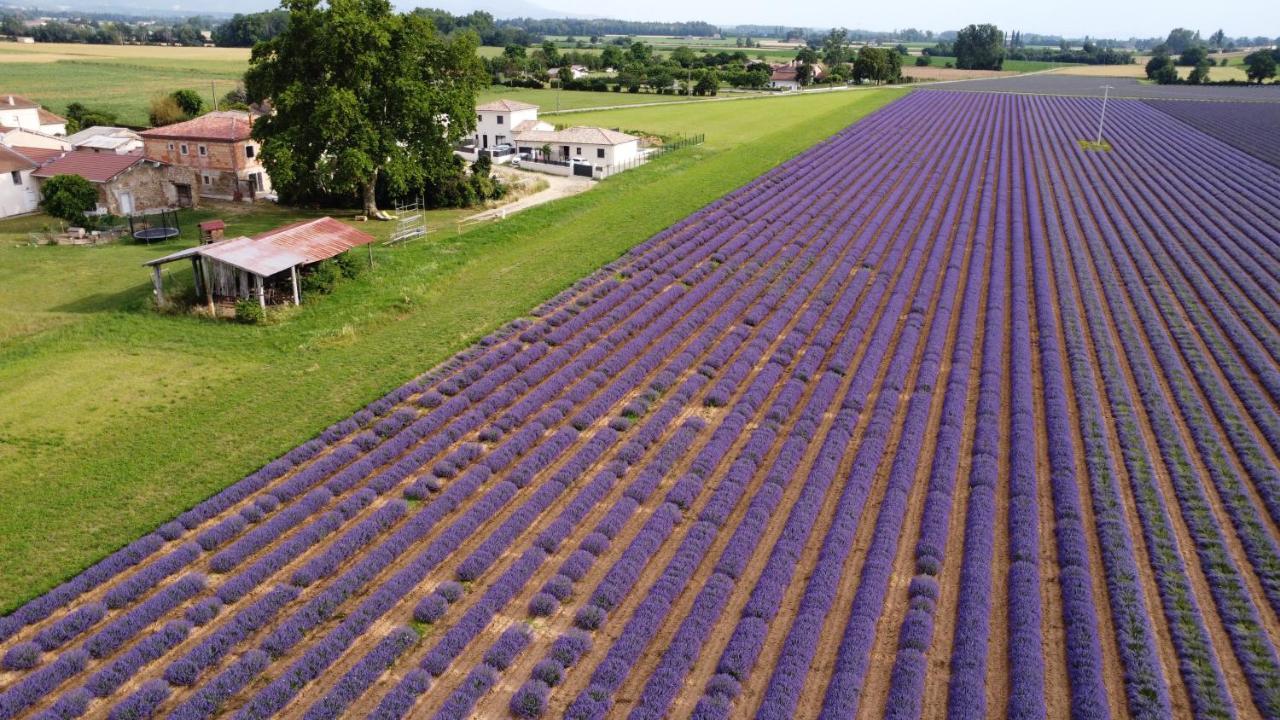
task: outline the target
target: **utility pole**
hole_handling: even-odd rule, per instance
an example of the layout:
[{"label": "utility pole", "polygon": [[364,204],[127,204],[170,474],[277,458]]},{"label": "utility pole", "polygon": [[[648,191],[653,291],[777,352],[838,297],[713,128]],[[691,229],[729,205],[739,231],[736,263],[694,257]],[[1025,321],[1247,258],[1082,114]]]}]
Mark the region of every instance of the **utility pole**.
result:
[{"label": "utility pole", "polygon": [[1105,116],[1105,112],[1110,89],[1114,89],[1113,86],[1105,85],[1100,88],[1104,90],[1104,96],[1099,121],[1097,136],[1095,144],[1101,147],[1103,126]]},{"label": "utility pole", "polygon": [[213,108],[215,112],[218,111],[218,99],[216,93],[216,85],[215,81],[211,80],[210,82],[211,88],[211,95],[213,99]]}]

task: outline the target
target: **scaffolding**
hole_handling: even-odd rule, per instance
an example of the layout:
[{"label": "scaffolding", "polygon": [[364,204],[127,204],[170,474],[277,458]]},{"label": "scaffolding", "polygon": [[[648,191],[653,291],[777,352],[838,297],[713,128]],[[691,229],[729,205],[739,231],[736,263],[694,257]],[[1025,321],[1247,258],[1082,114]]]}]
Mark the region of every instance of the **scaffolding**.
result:
[{"label": "scaffolding", "polygon": [[406,204],[397,204],[395,212],[396,222],[396,227],[391,233],[384,245],[393,245],[426,235],[428,231],[423,203],[420,199]]}]

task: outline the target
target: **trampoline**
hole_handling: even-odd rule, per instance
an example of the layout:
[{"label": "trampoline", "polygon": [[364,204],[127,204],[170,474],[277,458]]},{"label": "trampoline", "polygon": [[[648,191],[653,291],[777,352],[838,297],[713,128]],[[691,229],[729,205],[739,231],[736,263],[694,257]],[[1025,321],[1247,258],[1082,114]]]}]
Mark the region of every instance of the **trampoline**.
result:
[{"label": "trampoline", "polygon": [[162,241],[178,236],[180,232],[180,227],[177,211],[166,209],[139,215],[129,215],[129,233],[135,240],[148,244],[155,241]]}]

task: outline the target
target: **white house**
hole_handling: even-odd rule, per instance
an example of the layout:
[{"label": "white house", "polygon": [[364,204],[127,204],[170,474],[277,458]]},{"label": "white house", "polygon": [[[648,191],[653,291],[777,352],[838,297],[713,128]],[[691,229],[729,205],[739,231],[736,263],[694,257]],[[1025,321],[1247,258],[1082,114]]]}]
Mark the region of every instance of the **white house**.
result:
[{"label": "white house", "polygon": [[36,182],[30,175],[39,167],[38,163],[16,150],[0,145],[0,218],[31,212],[37,209],[39,201],[39,195]]},{"label": "white house", "polygon": [[0,128],[16,128],[34,131],[49,135],[60,136],[66,135],[66,119],[46,110],[38,104],[24,97],[11,94],[0,94]]},{"label": "white house", "polygon": [[625,133],[598,127],[576,126],[561,130],[551,130],[535,129],[519,132],[516,137],[516,146],[521,154],[528,153],[536,157],[542,154],[544,148],[550,148],[551,159],[566,161],[581,161],[591,165],[604,167],[623,164],[636,158],[639,154],[639,138]]},{"label": "white house", "polygon": [[141,135],[127,128],[104,126],[92,126],[66,137],[66,141],[70,143],[73,149],[97,152],[105,152],[119,154],[125,154],[142,150],[144,144]]},{"label": "white house", "polygon": [[477,125],[474,135],[475,148],[483,149],[506,144],[514,144],[515,133],[521,130],[542,129],[550,130],[553,126],[538,120],[538,106],[513,100],[502,99],[477,106]]},{"label": "white house", "polygon": [[[581,79],[589,75],[589,69],[583,65],[576,64],[568,66],[573,80]],[[558,77],[560,67],[552,67],[547,70],[548,75],[553,79]]]},{"label": "white house", "polygon": [[52,150],[68,151],[72,149],[70,143],[63,137],[59,137],[43,133],[37,130],[32,130],[21,128],[0,126],[0,145],[12,147],[42,148]]}]

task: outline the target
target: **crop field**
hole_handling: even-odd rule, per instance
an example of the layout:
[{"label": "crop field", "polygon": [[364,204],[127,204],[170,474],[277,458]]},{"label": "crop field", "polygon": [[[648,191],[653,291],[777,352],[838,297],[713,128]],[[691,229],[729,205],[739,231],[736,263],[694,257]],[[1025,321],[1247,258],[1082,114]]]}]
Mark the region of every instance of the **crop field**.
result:
[{"label": "crop field", "polygon": [[[0,716],[147,718],[652,717],[1280,717],[1280,411],[1280,219],[1278,170],[1142,102],[1113,102],[1109,152],[1082,151],[1100,106],[1096,99],[940,91],[911,93],[670,226],[540,306],[0,621]],[[1185,201],[1208,185],[1214,202]]]},{"label": "crop field", "polygon": [[1104,85],[1110,85],[1110,98],[1165,100],[1192,100],[1222,102],[1280,102],[1280,85],[1275,84],[1243,86],[1159,85],[1135,78],[1119,77],[1100,77],[1052,72],[967,81],[963,83],[922,87],[928,90],[937,89],[950,91],[997,92],[1092,97],[1101,98]]},{"label": "crop field", "polygon": [[1148,101],[1151,106],[1180,119],[1198,129],[1240,150],[1280,169],[1280,102],[1264,104],[1247,104],[1223,102],[1197,103],[1160,101]]}]

